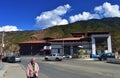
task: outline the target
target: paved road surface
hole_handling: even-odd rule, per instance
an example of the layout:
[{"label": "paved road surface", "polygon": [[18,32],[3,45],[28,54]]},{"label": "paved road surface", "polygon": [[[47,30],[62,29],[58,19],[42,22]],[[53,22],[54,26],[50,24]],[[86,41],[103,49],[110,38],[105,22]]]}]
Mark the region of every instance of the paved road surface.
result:
[{"label": "paved road surface", "polygon": [[[40,76],[42,76],[42,78],[119,78],[120,76],[120,65],[115,64],[111,64],[103,62],[97,61],[93,61],[77,60],[65,60],[61,62],[56,62],[42,61],[42,60],[38,58],[37,61],[40,66]],[[30,58],[23,58],[23,59],[22,63],[25,67],[27,64],[30,60]]]}]

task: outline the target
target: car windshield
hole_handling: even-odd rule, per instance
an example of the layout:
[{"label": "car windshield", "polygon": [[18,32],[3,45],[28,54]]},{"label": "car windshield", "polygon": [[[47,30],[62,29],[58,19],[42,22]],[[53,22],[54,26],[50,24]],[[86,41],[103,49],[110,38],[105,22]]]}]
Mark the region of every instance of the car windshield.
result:
[{"label": "car windshield", "polygon": [[20,58],[20,56],[15,56],[16,58]]},{"label": "car windshield", "polygon": [[53,54],[53,56],[56,56],[56,54]]}]

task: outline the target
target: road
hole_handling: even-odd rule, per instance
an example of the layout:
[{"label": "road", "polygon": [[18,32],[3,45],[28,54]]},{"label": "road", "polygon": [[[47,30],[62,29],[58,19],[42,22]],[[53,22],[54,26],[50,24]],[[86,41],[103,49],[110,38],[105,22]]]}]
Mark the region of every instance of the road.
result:
[{"label": "road", "polygon": [[[120,76],[120,71],[119,73],[120,67],[120,65],[115,64],[111,64],[103,62],[98,61],[94,61],[78,60],[65,60],[61,62],[44,61],[42,59],[38,58],[36,59],[38,60],[36,60],[40,66],[40,70],[39,74],[41,78],[41,76],[44,78],[119,78]],[[30,58],[23,58],[21,64],[26,67],[26,66],[30,60]]]}]

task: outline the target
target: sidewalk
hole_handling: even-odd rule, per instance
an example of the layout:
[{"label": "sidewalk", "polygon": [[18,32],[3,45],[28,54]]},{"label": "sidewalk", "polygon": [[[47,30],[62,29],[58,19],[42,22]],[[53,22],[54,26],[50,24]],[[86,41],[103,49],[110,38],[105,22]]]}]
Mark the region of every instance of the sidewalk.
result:
[{"label": "sidewalk", "polygon": [[0,59],[0,71],[3,67],[3,64]]},{"label": "sidewalk", "polygon": [[0,64],[4,65],[3,66],[0,70],[0,78],[26,78],[26,74],[24,69],[23,71],[23,68],[19,65],[21,64],[13,63],[4,63],[0,62]]},{"label": "sidewalk", "polygon": [[[20,64],[16,63],[3,63],[4,66],[3,67],[0,71],[0,78],[26,78],[25,67]],[[47,78],[49,77],[44,74],[40,72],[39,73],[39,77],[42,78]]]},{"label": "sidewalk", "polygon": [[0,70],[0,78],[4,78],[5,72],[6,72],[8,68],[8,64],[4,63],[1,62],[2,66],[3,65],[1,69]]},{"label": "sidewalk", "polygon": [[13,63],[14,64],[10,63],[12,64],[8,63],[8,67],[4,75],[4,78],[26,78],[26,74],[24,70],[20,65],[21,64]]}]

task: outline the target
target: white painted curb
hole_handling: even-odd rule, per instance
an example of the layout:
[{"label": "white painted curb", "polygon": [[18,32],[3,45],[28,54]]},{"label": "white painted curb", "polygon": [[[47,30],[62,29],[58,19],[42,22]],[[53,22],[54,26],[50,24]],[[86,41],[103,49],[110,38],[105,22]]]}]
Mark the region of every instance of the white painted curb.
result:
[{"label": "white painted curb", "polygon": [[107,60],[107,64],[108,63],[120,64],[120,59],[112,58],[108,58]]}]

